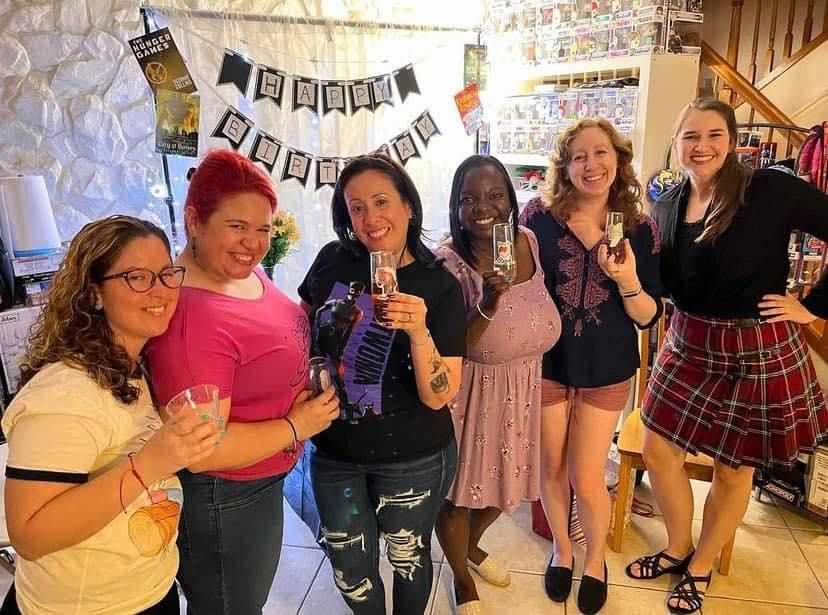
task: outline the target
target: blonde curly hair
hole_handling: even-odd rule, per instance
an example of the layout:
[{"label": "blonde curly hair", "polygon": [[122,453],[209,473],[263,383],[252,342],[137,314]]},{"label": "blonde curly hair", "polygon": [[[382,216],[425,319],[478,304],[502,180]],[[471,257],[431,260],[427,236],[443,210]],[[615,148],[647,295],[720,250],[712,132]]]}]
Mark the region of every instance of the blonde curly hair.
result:
[{"label": "blonde curly hair", "polygon": [[170,244],[164,232],[152,223],[129,216],[115,215],[85,225],[72,241],[49,290],[48,301],[32,328],[27,349],[21,363],[21,384],[25,384],[37,373],[52,363],[61,362],[81,370],[120,401],[127,404],[135,402],[140,394],[140,389],[129,382],[136,376],[138,365],[117,341],[104,313],[95,309],[97,298],[95,287],[130,242],[138,238],[156,235],[170,251]]},{"label": "blonde curly hair", "polygon": [[560,223],[565,223],[576,206],[575,188],[568,176],[566,168],[571,161],[570,145],[580,132],[589,128],[598,127],[606,133],[617,155],[618,161],[616,177],[610,189],[608,200],[609,211],[618,211],[623,213],[625,230],[632,233],[637,226],[641,207],[642,189],[632,165],[633,153],[631,141],[623,137],[609,121],[603,118],[585,118],[568,127],[556,137],[552,151],[549,156],[550,162],[546,179],[540,190],[543,203]]}]

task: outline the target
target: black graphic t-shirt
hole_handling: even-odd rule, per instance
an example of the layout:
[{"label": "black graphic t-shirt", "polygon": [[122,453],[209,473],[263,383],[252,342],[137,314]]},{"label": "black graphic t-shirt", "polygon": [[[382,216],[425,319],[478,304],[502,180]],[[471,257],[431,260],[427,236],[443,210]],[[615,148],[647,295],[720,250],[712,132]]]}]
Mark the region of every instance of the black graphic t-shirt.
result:
[{"label": "black graphic t-shirt", "polygon": [[[334,421],[330,428],[313,438],[314,444],[323,452],[349,462],[380,462],[412,459],[430,454],[444,448],[454,436],[450,413],[446,407],[435,411],[423,404],[418,395],[408,336],[402,331],[387,329],[376,323],[370,292],[370,265],[367,257],[356,257],[333,241],[322,248],[297,291],[303,301],[311,306],[310,317],[315,354],[328,356],[340,396],[340,420]],[[443,357],[456,357],[465,355],[465,324],[466,312],[461,289],[455,278],[440,265],[427,265],[417,261],[397,270],[400,292],[423,297],[427,308],[427,325],[437,349]]]}]

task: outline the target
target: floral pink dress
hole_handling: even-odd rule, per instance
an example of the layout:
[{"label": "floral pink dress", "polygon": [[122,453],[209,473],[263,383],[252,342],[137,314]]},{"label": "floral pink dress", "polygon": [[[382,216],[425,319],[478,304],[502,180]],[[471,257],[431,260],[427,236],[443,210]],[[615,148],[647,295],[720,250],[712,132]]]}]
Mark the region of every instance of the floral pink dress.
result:
[{"label": "floral pink dress", "polygon": [[[544,274],[539,263],[537,241],[531,230],[519,227],[529,240],[536,270],[530,279],[511,288],[500,299],[499,309],[475,348],[469,350],[463,364],[461,387],[455,399],[449,403],[459,449],[459,461],[456,476],[447,498],[458,506],[478,509],[492,506],[511,513],[524,499],[533,500],[539,497],[540,480],[539,473],[540,456],[541,362],[543,353],[553,346],[559,338],[561,327],[559,312],[544,286]],[[444,266],[460,281],[469,315],[477,314],[476,305],[482,298],[482,277],[447,245],[440,245],[435,252],[444,260]]]}]

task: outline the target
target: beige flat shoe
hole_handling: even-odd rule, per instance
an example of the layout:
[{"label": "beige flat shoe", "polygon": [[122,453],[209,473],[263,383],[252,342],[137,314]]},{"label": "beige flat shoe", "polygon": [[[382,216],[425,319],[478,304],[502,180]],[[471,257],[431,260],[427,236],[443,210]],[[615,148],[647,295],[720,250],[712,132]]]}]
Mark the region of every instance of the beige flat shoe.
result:
[{"label": "beige flat shoe", "polygon": [[478,565],[469,559],[469,568],[475,571],[482,579],[491,584],[496,586],[503,587],[510,585],[511,581],[511,575],[507,569],[490,555],[489,555]]},{"label": "beige flat shoe", "polygon": [[456,606],[456,615],[487,615],[480,600],[473,600]]}]

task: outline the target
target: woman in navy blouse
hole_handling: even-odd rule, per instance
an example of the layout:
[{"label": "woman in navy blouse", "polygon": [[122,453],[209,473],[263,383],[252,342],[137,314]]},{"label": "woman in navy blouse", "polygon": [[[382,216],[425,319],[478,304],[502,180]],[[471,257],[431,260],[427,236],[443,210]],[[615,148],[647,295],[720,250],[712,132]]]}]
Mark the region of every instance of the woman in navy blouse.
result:
[{"label": "woman in navy blouse", "polygon": [[[528,203],[521,220],[538,238],[546,285],[562,316],[562,331],[559,343],[544,356],[542,392],[542,497],[555,545],[545,576],[546,592],[553,601],[564,602],[570,593],[574,560],[568,530],[570,482],[574,490],[587,543],[584,573],[578,595],[578,605],[582,613],[597,613],[606,601],[605,541],[610,521],[610,501],[604,481],[604,467],[620,412],[628,401],[633,376],[639,363],[636,327],[649,328],[661,313],[657,231],[651,218],[640,212],[641,187],[632,168],[632,145],[605,119],[584,119],[559,134],[552,152],[543,196]],[[609,210],[624,213],[624,259],[610,257],[605,239],[605,221]]]}]

